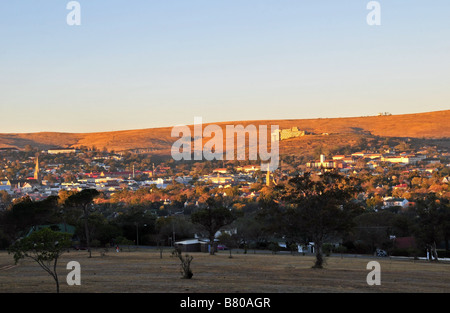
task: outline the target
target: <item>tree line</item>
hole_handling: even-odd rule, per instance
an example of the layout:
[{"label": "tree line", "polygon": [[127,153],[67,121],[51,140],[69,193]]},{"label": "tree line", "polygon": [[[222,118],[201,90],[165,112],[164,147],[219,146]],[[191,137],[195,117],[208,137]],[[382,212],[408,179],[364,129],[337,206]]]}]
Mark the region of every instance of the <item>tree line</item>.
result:
[{"label": "tree line", "polygon": [[[439,245],[443,244],[445,253],[449,250],[450,228],[450,208],[448,199],[430,193],[416,200],[416,206],[407,210],[400,209],[368,210],[365,201],[357,199],[364,183],[355,177],[347,177],[335,172],[327,172],[320,174],[306,173],[274,185],[261,188],[256,206],[229,205],[223,197],[211,194],[205,189],[202,205],[193,207],[189,211],[161,216],[147,206],[125,206],[120,210],[108,211],[104,205],[95,204],[94,200],[103,196],[96,190],[88,189],[77,192],[64,192],[41,201],[32,201],[28,196],[16,201],[6,210],[0,213],[0,248],[5,249],[19,238],[23,238],[33,226],[63,224],[75,226],[73,247],[86,249],[90,252],[92,247],[102,247],[120,244],[151,245],[173,245],[175,241],[191,238],[196,234],[202,235],[214,244],[214,236],[220,230],[229,230],[220,237],[229,248],[258,249],[278,248],[277,242],[284,241],[289,248],[314,242],[316,258],[315,267],[322,267],[324,253],[335,252],[373,253],[377,249],[385,249],[392,253],[399,253],[415,256],[423,255],[427,251],[437,259]],[[406,251],[395,251],[393,237],[415,237],[416,247]],[[339,243],[330,248],[330,243]]]}]

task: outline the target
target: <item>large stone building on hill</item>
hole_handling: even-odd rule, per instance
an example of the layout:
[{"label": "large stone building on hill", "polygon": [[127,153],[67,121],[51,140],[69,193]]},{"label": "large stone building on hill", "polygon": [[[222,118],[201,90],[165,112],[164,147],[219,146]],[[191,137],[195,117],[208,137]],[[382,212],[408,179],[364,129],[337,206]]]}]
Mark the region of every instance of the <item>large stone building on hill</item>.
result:
[{"label": "large stone building on hill", "polygon": [[306,131],[302,131],[297,128],[299,127],[291,127],[293,128],[285,129],[281,129],[276,130],[272,136],[276,136],[280,141],[292,138],[300,137],[306,135],[307,133]]}]

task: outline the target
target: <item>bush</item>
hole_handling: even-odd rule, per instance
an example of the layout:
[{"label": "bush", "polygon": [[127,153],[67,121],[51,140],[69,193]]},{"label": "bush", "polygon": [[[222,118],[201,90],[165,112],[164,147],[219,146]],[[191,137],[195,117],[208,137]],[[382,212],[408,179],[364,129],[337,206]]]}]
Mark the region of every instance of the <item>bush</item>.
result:
[{"label": "bush", "polygon": [[95,239],[91,241],[90,246],[96,248],[101,247],[102,245],[100,241],[96,239]]},{"label": "bush", "polygon": [[289,248],[291,252],[291,254],[294,254],[298,252],[298,245],[295,243],[291,243],[289,246]]},{"label": "bush", "polygon": [[416,257],[423,256],[423,252],[421,250],[413,248],[409,248],[401,249],[397,248],[389,251],[389,254],[393,256],[399,256],[412,257]]},{"label": "bush", "polygon": [[354,244],[354,249],[353,253],[362,254],[373,254],[373,250],[371,246],[369,244],[362,242],[359,241]]},{"label": "bush", "polygon": [[10,244],[9,240],[6,235],[1,231],[3,230],[0,230],[0,250],[8,248]]},{"label": "bush", "polygon": [[331,252],[332,254],[333,249],[333,245],[328,243],[324,243],[326,244],[323,244],[322,249],[323,253],[327,256],[330,256]]},{"label": "bush", "polygon": [[348,250],[346,246],[340,245],[339,246],[335,248],[335,252],[338,253],[346,253]]},{"label": "bush", "polygon": [[438,257],[441,258],[450,258],[450,251],[448,250],[437,250]]},{"label": "bush", "polygon": [[179,258],[181,262],[181,268],[182,278],[187,279],[191,279],[193,275],[193,274],[190,268],[190,265],[193,259],[193,257],[187,254],[184,257],[180,249],[174,249],[173,253],[172,251],[172,256],[175,256]]},{"label": "bush", "polygon": [[272,251],[272,254],[276,254],[279,250],[280,252],[280,248],[281,248],[278,243],[275,243],[273,242],[268,245],[268,249]]}]

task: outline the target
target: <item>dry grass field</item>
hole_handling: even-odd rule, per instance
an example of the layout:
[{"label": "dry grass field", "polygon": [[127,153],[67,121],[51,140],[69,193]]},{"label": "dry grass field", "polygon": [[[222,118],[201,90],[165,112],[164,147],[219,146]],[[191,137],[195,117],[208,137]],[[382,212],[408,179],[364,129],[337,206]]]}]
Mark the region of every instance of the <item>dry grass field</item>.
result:
[{"label": "dry grass field", "polygon": [[[366,278],[370,271],[366,269],[367,263],[372,259],[363,257],[344,257],[334,256],[326,258],[326,267],[320,270],[311,268],[314,258],[310,256],[283,254],[272,255],[259,253],[235,254],[230,259],[227,251],[220,252],[213,256],[203,253],[192,253],[194,258],[191,266],[194,276],[189,280],[181,278],[180,261],[172,256],[170,250],[165,250],[161,259],[157,250],[143,249],[138,251],[125,251],[120,252],[110,251],[102,257],[99,251],[95,251],[92,258],[88,258],[87,251],[72,251],[64,254],[59,263],[58,270],[61,286],[60,293],[250,293],[445,293],[450,292],[450,264],[385,258],[373,258],[381,264],[381,286],[368,286]],[[15,266],[11,255],[3,251],[0,255],[0,293],[55,293],[55,286],[53,279],[32,260],[22,260]],[[70,270],[65,269],[68,261],[78,261],[81,266],[81,286],[68,286],[65,279]]]},{"label": "dry grass field", "polygon": [[[328,133],[332,134],[353,135],[365,133],[377,136],[396,137],[429,138],[450,138],[450,126],[448,122],[450,118],[450,110],[412,114],[339,118],[297,119],[272,120],[237,121],[214,123],[214,121],[205,121],[203,126],[212,123],[222,127],[224,134],[226,125],[256,125],[279,125],[280,129],[295,127],[317,134]],[[172,127],[89,133],[61,133],[51,132],[29,133],[0,134],[0,148],[7,147],[16,147],[22,150],[27,144],[42,149],[47,149],[57,147],[78,147],[83,146],[90,147],[94,146],[99,149],[106,148],[110,150],[120,151],[132,149],[151,149],[150,154],[170,156],[171,146],[178,138],[171,137]],[[310,141],[311,137],[303,140],[293,140],[288,143],[282,142],[280,146],[281,152],[285,149],[305,148],[305,141]],[[329,140],[321,136],[315,136],[313,140]]]}]

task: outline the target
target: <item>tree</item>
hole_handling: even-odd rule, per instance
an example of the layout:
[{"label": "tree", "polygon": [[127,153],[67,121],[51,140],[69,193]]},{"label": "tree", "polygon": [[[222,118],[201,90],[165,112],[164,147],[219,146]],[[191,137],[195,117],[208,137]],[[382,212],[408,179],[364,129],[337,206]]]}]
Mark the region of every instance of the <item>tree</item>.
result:
[{"label": "tree", "polygon": [[229,209],[217,205],[213,199],[209,198],[206,202],[208,207],[199,210],[191,214],[191,221],[195,224],[200,225],[208,234],[210,242],[210,254],[214,256],[215,250],[215,235],[222,227],[232,223],[235,219],[235,216],[231,213]]},{"label": "tree", "polygon": [[121,227],[124,236],[128,239],[135,241],[136,245],[143,244],[148,244],[148,238],[155,230],[156,216],[149,211],[143,207],[133,207],[129,208],[115,219],[115,223]]},{"label": "tree", "polygon": [[448,223],[446,222],[449,215],[449,201],[445,199],[437,197],[435,194],[431,193],[422,199],[418,199],[416,209],[416,222],[414,232],[418,241],[426,250],[432,260],[438,261],[438,257],[436,247],[436,243],[445,238],[448,231]]},{"label": "tree", "polygon": [[158,218],[156,222],[156,230],[159,240],[170,242],[166,240],[169,238],[171,242],[175,241],[176,239],[179,240],[192,237],[194,235],[193,230],[195,227],[188,218],[182,215],[172,215],[174,216],[162,217]]},{"label": "tree", "polygon": [[389,236],[394,234],[393,229],[393,224],[396,219],[397,215],[391,212],[384,210],[380,212],[370,212],[364,213],[358,216],[354,219],[356,226],[355,235],[358,240],[363,242],[367,244],[370,249],[371,253],[375,252],[377,248],[386,249],[390,242]]},{"label": "tree", "polygon": [[377,195],[376,195],[372,197],[367,199],[366,202],[367,208],[371,210],[376,210],[382,207],[383,203],[383,200],[381,196]]},{"label": "tree", "polygon": [[350,200],[357,192],[357,182],[336,173],[330,172],[326,172],[313,178],[310,173],[290,179],[286,185],[282,186],[283,190],[280,194],[280,200],[287,209],[291,223],[295,220],[297,227],[307,234],[311,238],[315,245],[316,260],[313,268],[323,268],[323,254],[322,247],[325,239],[331,236],[341,234],[350,229],[353,224],[352,220],[359,213],[359,206]]},{"label": "tree", "polygon": [[0,193],[0,203],[2,203],[6,206],[10,204],[12,199],[12,198],[8,193],[7,191],[3,190],[1,190]]},{"label": "tree", "polygon": [[228,248],[229,252],[229,258],[232,258],[232,249],[237,248],[239,247],[240,239],[238,235],[236,234],[231,234],[224,232],[218,238],[221,243]]},{"label": "tree", "polygon": [[57,269],[57,262],[61,255],[70,247],[71,241],[71,234],[54,231],[49,228],[44,228],[29,235],[29,236],[17,241],[9,248],[8,252],[13,253],[16,265],[20,259],[24,259],[26,257],[30,258],[37,262],[48,274],[52,276],[56,284],[56,292],[59,293],[59,282],[56,267]]},{"label": "tree", "polygon": [[57,197],[53,196],[50,196],[41,201],[33,201],[29,196],[13,201],[13,204],[9,210],[5,212],[4,221],[4,230],[13,240],[19,237],[31,227],[37,225],[57,223],[58,222],[57,213]]},{"label": "tree", "polygon": [[263,225],[255,214],[247,214],[246,216],[238,218],[233,224],[236,228],[237,234],[239,240],[243,245],[244,253],[247,253],[247,250],[251,241],[255,243],[253,246],[255,248],[258,241],[265,237],[265,233],[263,227]]},{"label": "tree", "polygon": [[90,240],[88,222],[89,216],[91,209],[92,203],[95,197],[99,196],[101,194],[97,190],[93,189],[86,189],[74,194],[69,196],[66,201],[66,206],[77,207],[83,209],[83,215],[85,232],[87,248],[89,252],[89,257],[91,257]]},{"label": "tree", "polygon": [[177,248],[172,252],[172,256],[177,257],[178,257],[181,263],[181,268],[182,278],[187,279],[191,279],[193,275],[192,271],[190,267],[191,263],[193,259],[193,256],[187,254],[184,256],[179,248]]}]

